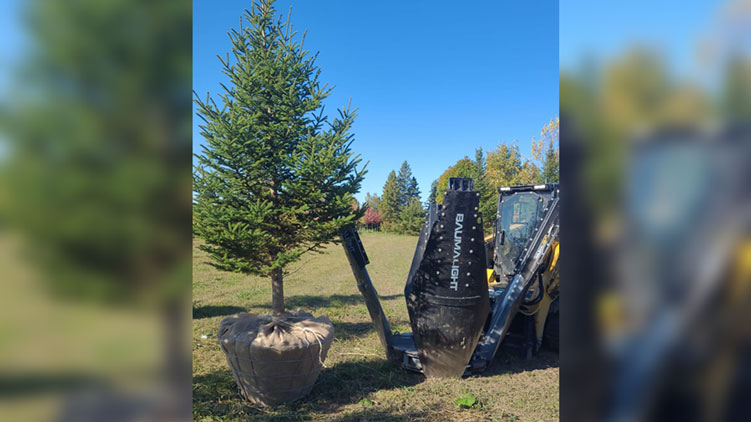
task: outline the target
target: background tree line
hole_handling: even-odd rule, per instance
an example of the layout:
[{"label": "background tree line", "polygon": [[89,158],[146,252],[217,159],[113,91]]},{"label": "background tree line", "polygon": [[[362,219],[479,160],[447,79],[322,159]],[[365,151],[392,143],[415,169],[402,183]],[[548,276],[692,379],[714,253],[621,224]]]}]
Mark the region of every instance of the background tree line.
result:
[{"label": "background tree line", "polygon": [[451,177],[468,177],[474,180],[475,189],[481,194],[480,209],[484,218],[484,224],[487,229],[492,226],[496,213],[497,192],[499,187],[526,184],[550,183],[559,181],[559,117],[554,117],[542,128],[539,139],[531,138],[531,157],[525,157],[520,151],[517,143],[509,144],[501,143],[494,149],[486,153],[480,148],[476,149],[474,159],[466,156],[447,168],[431,185],[428,199],[424,205],[419,202],[420,189],[406,160],[398,171],[391,171],[380,195],[367,193],[365,201],[366,212],[360,222],[366,228],[406,234],[418,234],[422,226],[428,206],[433,202],[441,203]]},{"label": "background tree line", "polygon": [[365,204],[366,209],[365,214],[361,221],[367,228],[405,234],[418,234],[423,224],[425,217],[425,209],[420,201],[420,192],[416,178],[412,174],[408,161],[404,161],[398,172],[391,171],[384,186],[381,196],[374,194],[366,194]]}]

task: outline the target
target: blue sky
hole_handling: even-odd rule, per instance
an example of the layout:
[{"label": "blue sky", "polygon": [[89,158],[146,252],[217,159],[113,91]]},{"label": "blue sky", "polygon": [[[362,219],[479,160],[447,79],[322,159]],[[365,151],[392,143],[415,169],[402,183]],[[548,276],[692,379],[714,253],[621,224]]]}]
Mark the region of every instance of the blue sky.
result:
[{"label": "blue sky", "polygon": [[0,33],[0,99],[9,94],[11,73],[11,68],[22,51],[24,40],[24,34],[20,19],[20,5],[19,0],[0,0]]},{"label": "blue sky", "polygon": [[[529,154],[530,138],[539,136],[541,127],[558,113],[558,1],[541,0],[526,2],[478,2],[463,6],[456,2],[403,1],[359,2],[331,1],[277,1],[276,9],[285,13],[293,4],[292,19],[295,29],[308,31],[305,43],[306,48],[320,53],[317,63],[322,69],[321,80],[336,86],[327,103],[327,115],[334,117],[337,108],[344,107],[350,98],[359,111],[353,130],[356,139],[352,147],[369,163],[367,175],[358,198],[362,199],[366,192],[380,193],[389,171],[399,168],[404,159],[409,162],[425,199],[431,182],[464,155],[473,157],[475,148],[492,149],[500,143],[518,141],[522,153]],[[225,81],[216,55],[228,53],[230,46],[226,31],[238,26],[242,10],[250,6],[250,1],[227,0],[223,1],[195,0],[194,5],[194,90],[201,96],[219,92],[219,83]],[[199,119],[194,116],[194,151],[200,151]]]},{"label": "blue sky", "polygon": [[561,68],[565,70],[574,69],[579,66],[583,58],[605,60],[622,53],[624,49],[636,43],[647,45],[660,51],[666,61],[673,71],[685,75],[696,69],[698,48],[701,41],[712,31],[716,30],[716,17],[720,9],[726,5],[728,1],[671,0],[622,2],[581,0],[566,0],[560,6],[560,52]]},{"label": "blue sky", "polygon": [[[319,52],[322,80],[337,86],[326,104],[330,116],[351,97],[360,114],[354,126],[356,151],[371,164],[361,193],[380,192],[388,172],[408,159],[425,197],[431,182],[448,166],[465,155],[472,156],[477,146],[489,151],[499,143],[517,140],[523,153],[529,154],[529,141],[558,110],[559,19],[557,1],[546,0],[522,2],[484,1],[461,7],[456,2],[396,1],[366,2],[321,0],[279,1],[276,8],[285,13],[293,3],[293,23],[297,29],[308,29],[306,47]],[[568,0],[561,3],[560,24],[560,60],[563,68],[575,67],[586,54],[604,60],[638,40],[661,48],[672,68],[682,70],[693,68],[698,42],[709,32],[717,30],[717,13],[728,1],[635,1],[622,3]],[[220,82],[224,80],[216,55],[228,52],[227,30],[238,25],[242,10],[250,5],[250,0],[195,0],[194,5],[194,90],[201,95],[218,92]],[[0,97],[8,94],[11,67],[23,58],[25,39],[20,14],[24,1],[0,0]],[[194,116],[194,151],[198,151],[201,140]]]}]

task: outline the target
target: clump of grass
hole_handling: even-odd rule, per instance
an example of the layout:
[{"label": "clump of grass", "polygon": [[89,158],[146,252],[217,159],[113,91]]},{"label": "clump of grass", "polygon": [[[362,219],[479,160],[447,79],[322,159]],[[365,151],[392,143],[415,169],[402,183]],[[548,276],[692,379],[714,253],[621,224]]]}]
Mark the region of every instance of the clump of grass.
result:
[{"label": "clump of grass", "polygon": [[456,407],[461,409],[464,408],[470,408],[474,406],[477,402],[476,397],[469,393],[464,393],[455,400]]}]

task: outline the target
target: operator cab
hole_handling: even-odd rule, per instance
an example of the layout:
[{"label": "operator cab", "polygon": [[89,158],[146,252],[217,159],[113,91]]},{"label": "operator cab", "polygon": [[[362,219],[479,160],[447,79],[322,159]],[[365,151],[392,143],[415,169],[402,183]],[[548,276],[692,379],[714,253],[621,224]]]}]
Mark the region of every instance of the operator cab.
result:
[{"label": "operator cab", "polygon": [[504,285],[518,272],[525,256],[524,252],[528,251],[529,247],[541,225],[552,200],[559,196],[559,183],[549,183],[537,185],[524,185],[512,187],[503,187],[499,189],[498,208],[495,229],[494,255],[493,266],[496,276],[496,281]]}]

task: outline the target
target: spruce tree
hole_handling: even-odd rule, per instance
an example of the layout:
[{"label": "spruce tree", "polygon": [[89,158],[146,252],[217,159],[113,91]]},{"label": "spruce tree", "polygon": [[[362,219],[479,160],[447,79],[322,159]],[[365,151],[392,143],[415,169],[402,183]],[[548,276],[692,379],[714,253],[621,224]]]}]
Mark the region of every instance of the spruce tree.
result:
[{"label": "spruce tree", "polygon": [[203,121],[200,131],[206,142],[194,171],[194,231],[205,242],[199,247],[209,254],[215,266],[221,269],[255,274],[272,278],[272,309],[275,316],[284,313],[283,278],[285,267],[299,259],[303,253],[320,251],[323,244],[337,240],[341,228],[354,223],[360,216],[350,208],[354,193],[358,192],[365,172],[364,167],[357,169],[361,159],[351,151],[353,135],[349,132],[356,114],[347,107],[331,122],[323,114],[322,101],[329,95],[330,89],[318,81],[320,70],[315,64],[315,56],[304,50],[289,22],[276,18],[272,0],[261,0],[243,15],[249,26],[230,31],[233,54],[219,60],[230,82],[216,102],[209,96],[204,100],[197,99],[198,115]]},{"label": "spruce tree", "polygon": [[391,171],[384,186],[380,203],[380,213],[384,228],[384,230],[389,231],[394,230],[397,226],[399,215],[403,207],[400,202],[401,193],[397,177],[395,172]]},{"label": "spruce tree", "polygon": [[430,192],[425,208],[429,208],[430,205],[436,202],[436,200],[438,193],[438,181],[437,179],[433,181],[431,185]]},{"label": "spruce tree", "polygon": [[425,211],[418,198],[411,198],[408,204],[400,213],[396,231],[399,233],[415,235],[419,234],[425,222]]},{"label": "spruce tree", "polygon": [[548,183],[553,183],[559,181],[559,165],[558,152],[551,141],[545,154],[545,159],[542,172],[542,176],[543,182]]},{"label": "spruce tree", "polygon": [[175,275],[190,269],[187,226],[191,218],[189,197],[191,144],[191,112],[184,95],[190,88],[191,80],[190,9],[179,2],[148,2],[136,7],[128,3],[87,0],[63,3],[35,1],[17,3],[28,20],[28,45],[19,51],[18,60],[3,63],[8,72],[1,85],[9,90],[0,99],[0,225],[17,229],[33,244],[34,255],[45,272],[43,279],[52,292],[76,299],[130,303],[147,298],[150,305],[173,301],[186,285],[184,279]]},{"label": "spruce tree", "polygon": [[397,182],[400,192],[399,203],[402,208],[407,207],[411,201],[412,198],[419,198],[419,194],[420,194],[416,179],[412,175],[411,169],[407,161],[404,161],[400,168],[397,178]]},{"label": "spruce tree", "polygon": [[407,195],[406,195],[409,201],[413,199],[417,199],[419,202],[420,192],[417,181],[415,177],[411,177],[411,179],[407,188]]},{"label": "spruce tree", "polygon": [[[420,214],[420,219],[424,219],[424,211],[419,199],[420,191],[416,179],[412,174],[411,169],[407,161],[404,161],[400,168],[398,175],[394,170],[389,174],[381,196],[380,209],[384,230],[400,233],[411,233],[415,232],[411,228],[416,215]],[[414,205],[416,201],[421,211],[418,212]]]}]

